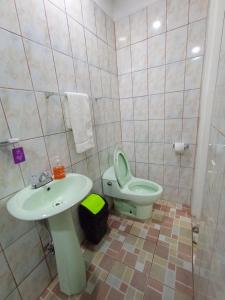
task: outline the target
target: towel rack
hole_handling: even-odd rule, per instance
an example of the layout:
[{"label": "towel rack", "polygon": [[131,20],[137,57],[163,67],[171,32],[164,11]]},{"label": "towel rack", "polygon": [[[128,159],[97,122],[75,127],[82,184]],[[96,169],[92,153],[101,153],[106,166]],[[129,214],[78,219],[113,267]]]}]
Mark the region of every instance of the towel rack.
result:
[{"label": "towel rack", "polygon": [[19,138],[9,138],[9,139],[4,141],[0,141],[0,146],[7,146],[11,144],[19,142]]},{"label": "towel rack", "polygon": [[[59,93],[51,92],[45,92],[45,95],[46,99],[50,98],[50,97],[55,95],[59,95]],[[106,99],[106,97],[95,97],[95,101],[97,102],[97,101],[102,99]]]}]

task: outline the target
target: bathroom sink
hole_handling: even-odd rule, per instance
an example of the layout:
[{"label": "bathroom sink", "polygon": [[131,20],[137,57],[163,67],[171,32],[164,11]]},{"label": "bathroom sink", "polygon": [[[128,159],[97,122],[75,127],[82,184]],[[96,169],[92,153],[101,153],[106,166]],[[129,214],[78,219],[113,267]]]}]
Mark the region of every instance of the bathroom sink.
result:
[{"label": "bathroom sink", "polygon": [[87,177],[83,175],[77,174],[67,174],[65,178],[60,180],[54,180],[46,185],[42,187],[34,189],[30,186],[26,187],[9,200],[7,204],[7,208],[10,214],[19,219],[24,220],[39,220],[48,218],[58,214],[68,209],[74,205],[80,202],[90,191],[92,187],[92,181]]},{"label": "bathroom sink", "polygon": [[54,180],[44,186],[34,189],[30,186],[25,188],[9,200],[7,204],[7,209],[11,215],[19,219],[30,221],[41,220],[47,217],[54,245],[60,288],[62,292],[69,296],[71,295],[80,293],[86,287],[86,274],[85,265],[80,246],[74,226],[72,213],[70,208],[78,203],[88,195],[93,185],[92,181],[88,177],[78,174],[67,174],[64,179]]}]

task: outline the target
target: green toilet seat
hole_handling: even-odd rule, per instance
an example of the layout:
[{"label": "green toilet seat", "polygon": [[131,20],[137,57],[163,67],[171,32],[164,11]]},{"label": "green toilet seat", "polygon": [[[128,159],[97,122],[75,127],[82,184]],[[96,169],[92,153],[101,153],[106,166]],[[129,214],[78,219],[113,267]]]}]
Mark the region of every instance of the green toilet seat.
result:
[{"label": "green toilet seat", "polygon": [[114,169],[116,177],[117,180],[120,186],[122,187],[127,184],[129,180],[130,182],[131,176],[132,178],[131,174],[128,160],[125,153],[120,149],[118,148],[116,148],[114,152]]}]

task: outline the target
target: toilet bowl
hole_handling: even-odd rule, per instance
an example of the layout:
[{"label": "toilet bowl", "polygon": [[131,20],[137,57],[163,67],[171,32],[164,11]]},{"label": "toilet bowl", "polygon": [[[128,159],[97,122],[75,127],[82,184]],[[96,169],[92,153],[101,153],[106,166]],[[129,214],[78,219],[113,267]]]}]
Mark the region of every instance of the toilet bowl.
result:
[{"label": "toilet bowl", "polygon": [[107,169],[104,173],[102,178],[103,184],[103,193],[114,198],[114,209],[123,214],[128,215],[135,217],[139,219],[147,219],[151,217],[153,204],[156,200],[160,198],[163,190],[161,186],[155,182],[139,178],[134,177],[131,173],[128,160],[125,153],[120,149],[117,148],[114,152],[114,165]]}]

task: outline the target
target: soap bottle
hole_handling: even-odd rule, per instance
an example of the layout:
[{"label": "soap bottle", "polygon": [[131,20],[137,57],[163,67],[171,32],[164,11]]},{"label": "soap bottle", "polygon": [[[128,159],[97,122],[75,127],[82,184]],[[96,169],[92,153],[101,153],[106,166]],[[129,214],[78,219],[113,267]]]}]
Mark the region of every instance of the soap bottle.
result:
[{"label": "soap bottle", "polygon": [[61,179],[65,178],[65,168],[61,162],[60,161],[59,157],[57,157],[56,156],[55,161],[53,168],[53,178],[56,179]]}]

